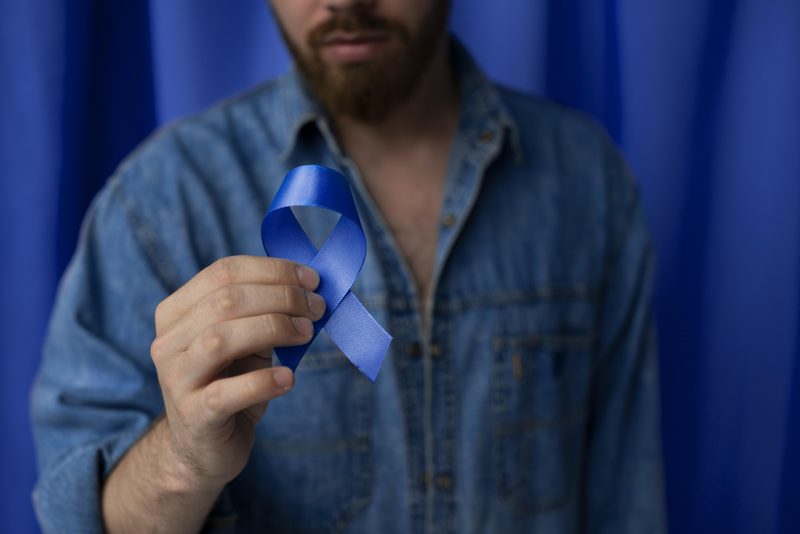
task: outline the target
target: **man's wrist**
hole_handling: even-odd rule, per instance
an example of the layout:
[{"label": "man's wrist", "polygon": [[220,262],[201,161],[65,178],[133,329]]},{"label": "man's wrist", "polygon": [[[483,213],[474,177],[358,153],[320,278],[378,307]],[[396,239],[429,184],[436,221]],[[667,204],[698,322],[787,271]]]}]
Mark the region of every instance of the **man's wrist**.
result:
[{"label": "man's wrist", "polygon": [[135,531],[196,532],[200,530],[204,521],[225,484],[215,484],[198,476],[178,459],[172,448],[170,430],[165,417],[155,422],[139,443],[135,444],[117,467],[111,473],[103,488],[103,521],[108,532],[130,532],[133,524],[137,524]]},{"label": "man's wrist", "polygon": [[161,492],[169,496],[182,496],[206,494],[217,496],[225,486],[224,482],[216,481],[203,477],[196,466],[192,466],[186,459],[179,454],[173,446],[171,432],[166,418],[162,417],[154,424],[153,433],[154,445],[158,451],[156,468],[158,472]]}]

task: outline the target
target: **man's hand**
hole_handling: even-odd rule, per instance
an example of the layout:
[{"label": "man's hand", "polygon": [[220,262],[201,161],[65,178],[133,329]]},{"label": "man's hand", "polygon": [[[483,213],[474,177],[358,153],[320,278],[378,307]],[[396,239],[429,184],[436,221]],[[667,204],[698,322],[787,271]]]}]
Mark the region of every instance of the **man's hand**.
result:
[{"label": "man's hand", "polygon": [[[265,412],[268,402],[289,390],[294,382],[293,373],[286,367],[271,367],[271,351],[276,346],[300,345],[309,341],[313,332],[312,321],[321,318],[325,309],[324,299],[312,292],[320,281],[315,270],[284,260],[259,257],[237,256],[221,259],[202,271],[160,304],[155,313],[156,337],[151,346],[151,355],[156,367],[165,405],[165,416],[125,457],[109,478],[104,489],[103,508],[107,527],[124,524],[124,516],[137,515],[172,495],[176,508],[166,520],[180,519],[182,528],[202,521],[221,488],[238,475],[246,464],[254,441],[256,423]],[[157,481],[137,480],[143,478],[144,466],[138,463],[157,465]],[[118,498],[125,493],[139,497],[139,504]]]},{"label": "man's hand", "polygon": [[266,409],[268,401],[286,392],[294,384],[293,373],[286,367],[271,368],[271,351],[276,346],[299,345],[310,340],[312,333],[312,321],[321,318],[325,308],[324,299],[312,292],[320,282],[317,273],[309,268],[279,259],[238,256],[220,260],[201,272],[158,306],[155,315],[157,336],[151,346],[151,355],[157,369],[165,404],[167,422],[171,433],[171,447],[177,461],[182,462],[202,484],[223,485],[236,477],[246,464],[254,438],[254,426]]}]

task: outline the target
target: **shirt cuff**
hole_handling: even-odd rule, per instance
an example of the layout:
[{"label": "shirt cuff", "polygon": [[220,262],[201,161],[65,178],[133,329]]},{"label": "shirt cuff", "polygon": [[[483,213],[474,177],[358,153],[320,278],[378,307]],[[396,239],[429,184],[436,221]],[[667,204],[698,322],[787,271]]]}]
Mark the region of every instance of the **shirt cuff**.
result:
[{"label": "shirt cuff", "polygon": [[80,532],[88,534],[102,534],[104,530],[101,506],[101,493],[103,480],[128,449],[134,444],[147,428],[140,427],[74,448],[48,468],[41,473],[33,492],[33,502],[37,517],[43,532]]},{"label": "shirt cuff", "polygon": [[[101,534],[105,533],[102,515],[101,496],[103,482],[127,450],[147,431],[147,427],[130,430],[106,439],[77,447],[40,475],[32,496],[37,518],[44,533],[78,532],[88,534]],[[227,486],[216,501],[202,529],[203,533],[221,534],[235,531],[237,517]]]}]

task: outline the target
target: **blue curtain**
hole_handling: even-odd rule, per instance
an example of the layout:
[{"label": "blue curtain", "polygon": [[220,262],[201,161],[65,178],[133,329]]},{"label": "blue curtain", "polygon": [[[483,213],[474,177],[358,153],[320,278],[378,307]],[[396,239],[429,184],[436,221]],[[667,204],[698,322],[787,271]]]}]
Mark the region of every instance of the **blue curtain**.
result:
[{"label": "blue curtain", "polygon": [[[656,241],[658,268],[655,302],[660,338],[663,432],[669,516],[672,532],[800,533],[800,116],[800,3],[796,0],[494,0],[456,1],[451,25],[492,77],[508,85],[542,94],[584,110],[602,122],[621,145],[639,179]],[[180,0],[141,2],[73,0],[4,0],[0,9],[0,229],[2,237],[0,332],[0,516],[13,532],[36,532],[29,495],[35,476],[27,407],[30,382],[38,364],[41,341],[58,278],[73,249],[80,221],[89,200],[123,155],[154,128],[285,70],[289,63],[270,15],[262,0]]]}]

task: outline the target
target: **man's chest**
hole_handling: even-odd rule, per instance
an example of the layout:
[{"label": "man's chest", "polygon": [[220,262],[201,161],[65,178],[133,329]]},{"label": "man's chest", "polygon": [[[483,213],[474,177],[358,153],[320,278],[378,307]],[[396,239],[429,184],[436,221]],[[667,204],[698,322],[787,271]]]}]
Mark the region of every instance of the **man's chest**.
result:
[{"label": "man's chest", "polygon": [[[233,490],[247,520],[277,528],[286,525],[323,528],[341,517],[357,517],[358,525],[385,525],[380,516],[399,501],[422,502],[426,494],[419,481],[429,479],[438,498],[452,496],[463,515],[473,488],[481,488],[482,499],[507,529],[530,527],[516,510],[548,511],[566,507],[575,493],[583,460],[581,452],[590,370],[590,347],[594,307],[590,291],[581,288],[588,272],[587,246],[571,236],[569,229],[580,213],[550,209],[553,198],[531,193],[522,181],[509,183],[496,176],[487,182],[457,240],[448,247],[448,265],[438,281],[428,339],[423,341],[414,318],[414,304],[397,284],[393,258],[383,254],[384,241],[376,234],[355,292],[374,317],[394,336],[391,351],[375,385],[365,380],[327,337],[319,336],[301,363],[292,395],[274,401],[257,435],[254,456]],[[428,224],[429,245],[435,250],[440,206],[430,206],[430,191],[396,188],[394,195],[407,195],[390,204],[417,216],[392,218],[391,209],[382,214],[389,227],[399,224],[414,230],[424,217]],[[393,519],[398,531],[409,531],[404,511]],[[401,248],[403,234],[394,226],[395,239]],[[568,251],[557,245],[569,238]],[[447,229],[442,229],[442,244],[447,238]]]},{"label": "man's chest", "polygon": [[403,257],[415,280],[421,296],[427,295],[430,290],[436,254],[438,231],[438,223],[441,210],[443,177],[440,169],[433,167],[398,171],[384,171],[378,180],[373,173],[365,179],[370,193],[381,213]]}]

